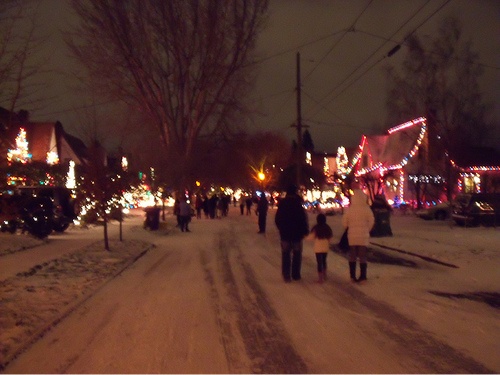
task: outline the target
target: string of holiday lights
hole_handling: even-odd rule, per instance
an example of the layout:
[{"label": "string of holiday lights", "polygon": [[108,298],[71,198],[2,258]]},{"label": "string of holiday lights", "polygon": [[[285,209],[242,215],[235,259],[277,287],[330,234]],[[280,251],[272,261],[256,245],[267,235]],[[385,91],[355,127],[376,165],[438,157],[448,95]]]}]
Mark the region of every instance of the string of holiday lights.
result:
[{"label": "string of holiday lights", "polygon": [[386,172],[390,170],[398,170],[404,167],[415,154],[417,153],[426,133],[427,127],[425,118],[421,117],[412,121],[410,121],[392,128],[388,130],[388,133],[391,134],[418,124],[421,124],[421,127],[419,135],[413,147],[410,151],[399,163],[388,166],[384,166],[382,162],[379,162],[369,167],[358,170],[355,174],[356,177],[379,170],[381,177]]}]

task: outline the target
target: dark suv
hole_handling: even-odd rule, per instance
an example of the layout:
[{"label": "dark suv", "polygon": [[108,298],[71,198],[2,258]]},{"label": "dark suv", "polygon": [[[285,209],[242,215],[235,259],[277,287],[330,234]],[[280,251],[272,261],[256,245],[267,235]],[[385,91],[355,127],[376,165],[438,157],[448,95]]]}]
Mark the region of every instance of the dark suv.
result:
[{"label": "dark suv", "polygon": [[465,226],[486,225],[493,225],[495,226],[500,224],[500,193],[480,193],[476,194],[459,194],[452,203],[452,218],[457,224]]},{"label": "dark suv", "polygon": [[49,198],[52,203],[52,229],[57,232],[64,232],[77,216],[75,212],[75,203],[70,190],[64,187],[42,186],[23,186],[18,188],[18,192],[20,195],[41,198]]}]

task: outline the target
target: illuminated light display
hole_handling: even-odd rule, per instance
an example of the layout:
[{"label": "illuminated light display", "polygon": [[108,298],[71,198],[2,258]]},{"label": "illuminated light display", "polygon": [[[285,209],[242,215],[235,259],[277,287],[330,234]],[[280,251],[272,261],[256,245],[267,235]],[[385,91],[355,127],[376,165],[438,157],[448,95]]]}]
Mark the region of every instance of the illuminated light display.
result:
[{"label": "illuminated light display", "polygon": [[359,149],[357,153],[355,155],[350,165],[347,169],[346,171],[346,175],[350,174],[354,167],[355,166],[357,165],[360,158],[363,152],[367,137],[364,135],[363,134],[361,144],[359,145]]},{"label": "illuminated light display", "polygon": [[310,152],[306,152],[306,156],[305,161],[308,165],[312,165],[312,156]]},{"label": "illuminated light display", "polygon": [[325,176],[328,176],[329,172],[329,162],[327,157],[324,157],[323,160],[323,172]]},{"label": "illuminated light display", "polygon": [[404,172],[401,168],[400,172],[399,187],[399,197],[402,202],[404,197],[404,193],[405,179]]},{"label": "illuminated light display", "polygon": [[[378,173],[381,179],[386,175],[388,171],[399,171],[398,181],[395,180],[389,187],[392,191],[399,193],[398,201],[404,201],[405,175],[403,169],[417,153],[427,133],[427,121],[425,117],[419,117],[391,128],[387,132],[388,136],[415,126],[419,126],[419,132],[416,140],[408,153],[397,162],[389,165],[383,162],[385,161],[374,160],[368,138],[367,136],[363,135],[357,151],[349,165],[346,169],[346,175],[351,173],[354,169],[354,176],[357,177],[372,173]],[[408,180],[412,181],[410,177]]]},{"label": "illuminated light display", "polygon": [[9,174],[7,177],[7,185],[25,185],[27,180],[26,177],[10,176]]},{"label": "illuminated light display", "polygon": [[467,193],[482,193],[481,184],[481,175],[478,173],[460,173],[460,178],[458,183],[459,191]]},{"label": "illuminated light display", "polygon": [[425,117],[422,117],[415,119],[399,125],[392,128],[387,131],[389,132],[387,133],[392,134],[396,132],[413,126],[417,124],[421,124],[425,125],[426,121],[426,119]]},{"label": "illuminated light display", "polygon": [[460,177],[457,182],[458,192],[470,193],[472,192],[477,193],[482,193],[481,182],[481,172],[500,172],[500,166],[476,166],[462,167],[458,166],[454,160],[450,160],[452,167],[456,168],[460,173]]},{"label": "illuminated light display", "polygon": [[20,132],[16,138],[16,150],[8,150],[7,159],[9,163],[16,162],[20,162],[24,164],[28,163],[31,159],[32,155],[29,152],[28,147],[28,143],[26,139],[26,132],[24,128],[20,128]]},{"label": "illuminated light display", "polygon": [[72,160],[70,160],[69,164],[69,168],[66,180],[66,187],[69,189],[75,189],[76,187],[75,168],[75,162]]},{"label": "illuminated light display", "polygon": [[348,169],[349,171],[348,165],[349,163],[345,148],[342,146],[337,148],[337,152],[336,161],[338,174],[343,178],[348,174]]},{"label": "illuminated light display", "polygon": [[453,160],[450,160],[451,165],[459,170],[459,171],[464,172],[472,172],[491,171],[500,171],[500,166],[479,166],[461,167],[456,164]]},{"label": "illuminated light display", "polygon": [[121,160],[121,166],[123,171],[127,171],[128,169],[128,161],[126,157],[124,155]]},{"label": "illuminated light display", "polygon": [[428,184],[428,183],[439,184],[443,184],[446,182],[445,178],[439,175],[409,175],[408,178],[411,181],[415,183],[418,182]]},{"label": "illuminated light display", "polygon": [[[426,133],[427,128],[424,117],[405,123],[393,128],[389,129],[389,134],[405,129],[409,127],[417,124],[421,124],[420,132],[416,142],[412,149],[398,164],[394,164],[389,166],[384,166],[381,162],[377,163],[371,167],[358,170],[355,174],[356,177],[378,170],[382,176],[386,171],[393,170],[398,170],[404,167],[415,154],[417,153]],[[366,136],[365,138],[362,143],[366,143]]]},{"label": "illuminated light display", "polygon": [[46,163],[50,165],[54,165],[59,163],[59,157],[56,151],[48,151],[46,157]]}]

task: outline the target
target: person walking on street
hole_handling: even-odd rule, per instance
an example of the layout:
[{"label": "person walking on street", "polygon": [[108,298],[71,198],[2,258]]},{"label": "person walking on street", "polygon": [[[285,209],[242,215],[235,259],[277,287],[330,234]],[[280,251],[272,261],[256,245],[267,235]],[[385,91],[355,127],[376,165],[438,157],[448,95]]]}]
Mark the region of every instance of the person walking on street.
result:
[{"label": "person walking on street", "polygon": [[190,232],[188,225],[191,220],[191,207],[189,203],[187,202],[187,198],[184,196],[180,198],[179,208],[180,224],[180,228],[182,232]]},{"label": "person walking on street", "polygon": [[246,207],[246,213],[248,216],[251,215],[251,208],[253,204],[252,197],[250,196],[248,196],[245,201]]},{"label": "person walking on street", "polygon": [[[368,198],[361,189],[354,189],[353,193],[350,198],[350,203],[349,207],[344,214],[342,218],[342,224],[344,228],[348,230],[347,234],[349,245],[349,268],[351,281],[356,282],[361,282],[367,280],[367,249],[370,235],[370,231],[374,224],[374,215],[368,203]],[[360,265],[360,276],[358,280],[356,277],[356,264],[358,257]]]},{"label": "person walking on street", "polygon": [[297,187],[294,184],[287,189],[286,196],[279,203],[275,218],[275,223],[278,229],[280,235],[282,254],[282,275],[286,283],[292,280],[301,280],[301,268],[303,244],[304,237],[308,235],[309,231],[308,221],[306,212],[302,205],[302,199],[297,193]]},{"label": "person walking on street", "polygon": [[245,197],[244,199],[243,193],[240,198],[240,209],[241,215],[244,215],[245,201]]},{"label": "person walking on street", "polygon": [[201,216],[201,212],[203,208],[203,200],[200,193],[196,195],[195,203],[196,215],[197,219],[201,219],[202,215]]},{"label": "person walking on street", "polygon": [[318,283],[323,283],[324,280],[326,280],[327,260],[327,256],[330,246],[332,236],[333,238],[333,233],[331,228],[326,222],[326,216],[323,214],[318,214],[316,219],[318,223],[314,226],[313,226],[310,233],[307,238],[315,241],[313,247],[316,257],[317,263],[318,279]]},{"label": "person walking on street", "polygon": [[174,202],[173,210],[173,214],[176,216],[177,223],[176,227],[179,227],[180,229],[180,217],[179,208],[180,202],[179,198],[176,198]]},{"label": "person walking on street", "polygon": [[259,199],[257,206],[258,223],[259,229],[258,233],[263,234],[265,233],[266,229],[266,221],[268,209],[268,202],[264,192]]}]

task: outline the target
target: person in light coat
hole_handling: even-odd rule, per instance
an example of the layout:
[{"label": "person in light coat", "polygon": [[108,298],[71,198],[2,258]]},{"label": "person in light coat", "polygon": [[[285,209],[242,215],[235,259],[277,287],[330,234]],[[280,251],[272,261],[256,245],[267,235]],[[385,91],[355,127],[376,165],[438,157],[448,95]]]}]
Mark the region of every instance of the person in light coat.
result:
[{"label": "person in light coat", "polygon": [[[367,248],[369,243],[370,231],[373,226],[375,221],[373,213],[368,203],[368,198],[361,189],[355,189],[350,199],[350,205],[342,217],[342,224],[344,228],[348,230],[347,234],[349,243],[349,263],[350,277],[352,282],[363,281],[367,280]],[[359,257],[360,267],[360,276],[358,280],[356,277],[356,262]]]},{"label": "person in light coat", "polygon": [[314,240],[314,244],[313,249],[315,253],[317,262],[318,279],[318,283],[323,283],[324,280],[326,280],[327,260],[327,255],[330,248],[331,241],[333,234],[331,227],[326,223],[326,215],[319,213],[316,218],[317,224],[313,226],[309,234],[306,239],[310,240]]}]

